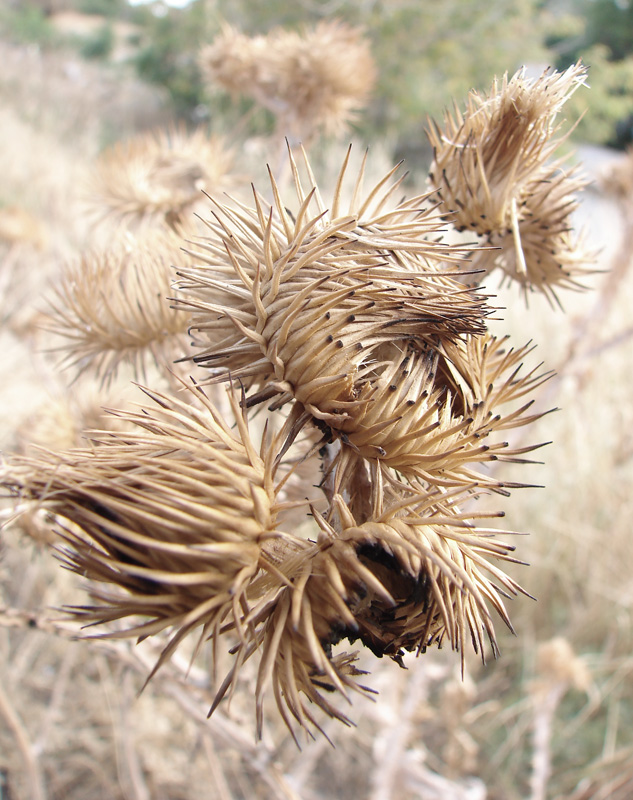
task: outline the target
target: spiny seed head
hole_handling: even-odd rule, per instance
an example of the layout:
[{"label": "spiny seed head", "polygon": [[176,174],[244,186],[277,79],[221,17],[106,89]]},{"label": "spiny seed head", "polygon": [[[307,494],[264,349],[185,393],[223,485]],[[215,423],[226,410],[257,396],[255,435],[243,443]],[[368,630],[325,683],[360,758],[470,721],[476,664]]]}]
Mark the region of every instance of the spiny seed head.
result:
[{"label": "spiny seed head", "polygon": [[255,193],[254,208],[216,205],[216,220],[208,222],[211,236],[190,255],[201,263],[180,272],[181,303],[192,311],[192,332],[205,351],[194,360],[216,370],[220,379],[229,375],[247,380],[263,391],[268,386],[306,406],[315,417],[326,420],[338,410],[356,402],[356,383],[376,347],[387,341],[412,340],[422,347],[484,330],[485,298],[457,283],[445,262],[459,260],[464,252],[429,238],[430,218],[436,234],[440,223],[431,210],[424,208],[424,198],[391,205],[393,170],[368,193],[363,193],[364,161],[348,207],[343,205],[343,184],[350,158],[347,153],[329,209],[324,204],[304,153],[308,184],[305,189],[297,164],[291,159],[298,208],[294,216],[281,197],[276,182],[271,178],[273,205],[268,205]]},{"label": "spiny seed head", "polygon": [[64,354],[63,364],[80,372],[93,371],[101,381],[112,379],[121,364],[126,363],[132,367],[138,377],[142,377],[147,366],[155,362],[169,363],[182,346],[186,333],[188,320],[186,312],[171,307],[168,299],[172,292],[172,264],[183,257],[180,239],[166,231],[138,237],[127,235],[107,249],[88,252],[75,261],[68,264],[62,274],[52,306],[48,328],[65,341],[59,348]]},{"label": "spiny seed head", "polygon": [[233,157],[225,141],[201,128],[189,132],[183,127],[174,126],[167,129],[158,129],[115,144],[103,152],[96,165],[90,188],[90,196],[87,200],[91,213],[98,222],[106,221],[115,226],[133,230],[166,225],[178,230],[182,224],[184,215],[203,199],[203,192],[227,189]]},{"label": "spiny seed head", "polygon": [[[480,464],[492,461],[516,461],[539,445],[511,447],[506,440],[509,430],[528,424],[542,416],[531,411],[531,401],[524,401],[551,375],[534,370],[524,371],[522,362],[532,348],[505,349],[505,341],[486,334],[447,344],[438,351],[428,348],[426,353],[411,345],[403,347],[397,343],[382,346],[374,351],[375,359],[362,373],[356,385],[356,402],[343,417],[329,419],[327,430],[330,437],[338,438],[340,447],[332,463],[335,490],[353,495],[354,477],[364,459],[381,472],[381,481],[396,483],[403,480],[435,487],[486,487],[497,491],[505,487],[505,482],[481,469]],[[374,484],[379,495],[384,491],[383,483],[377,484],[375,470],[363,491],[366,499],[372,497]]]},{"label": "spiny seed head", "polygon": [[[462,650],[469,638],[483,656],[484,635],[488,636],[494,651],[496,643],[489,605],[510,625],[500,594],[514,595],[523,590],[489,560],[511,560],[511,546],[493,539],[490,530],[477,527],[456,505],[459,495],[424,494],[385,509],[381,516],[358,525],[341,497],[335,496],[332,504],[340,518],[336,528],[316,513],[321,532],[317,546],[304,551],[291,574],[292,584],[282,589],[273,610],[252,618],[249,630],[257,631],[252,640],[239,644],[237,660],[261,652],[256,693],[259,727],[262,719],[263,696],[271,685],[281,713],[290,729],[292,717],[302,726],[318,725],[310,706],[314,704],[347,724],[349,720],[324,693],[338,692],[347,698],[349,691],[371,691],[357,680],[362,673],[354,665],[356,653],[334,652],[332,648],[343,640],[361,643],[379,657],[386,655],[401,664],[405,651],[424,651],[428,646],[446,641],[454,648]],[[236,679],[235,670],[221,688],[215,706]]]},{"label": "spiny seed head", "polygon": [[507,73],[501,82],[495,81],[489,94],[484,96],[474,91],[470,94],[465,112],[446,113],[443,129],[434,123],[428,133],[436,155],[431,170],[431,184],[438,190],[443,208],[453,214],[456,225],[482,234],[510,227],[513,202],[521,202],[526,194],[526,185],[544,165],[560,141],[553,138],[557,130],[555,119],[565,101],[586,80],[586,69],[578,63],[563,73],[548,70],[537,80],[526,79],[524,68],[508,80]]},{"label": "spiny seed head", "polygon": [[489,233],[485,241],[490,248],[481,248],[473,252],[472,265],[474,271],[490,272],[497,268],[502,270],[504,276],[521,284],[526,292],[536,290],[546,295],[550,301],[558,302],[557,289],[582,289],[581,279],[591,274],[588,264],[595,262],[596,252],[591,252],[582,233],[575,235],[572,229],[572,216],[578,206],[577,194],[587,183],[573,171],[565,172],[560,162],[555,162],[536,174],[526,186],[525,196],[517,210],[514,228]]},{"label": "spiny seed head", "polygon": [[8,482],[24,501],[35,499],[59,520],[67,545],[62,558],[71,569],[95,582],[91,592],[96,605],[77,607],[76,614],[88,623],[142,617],[146,620],[131,622],[126,635],[143,637],[171,628],[172,635],[159,663],[165,660],[182,637],[200,628],[203,636],[215,631],[229,617],[237,627],[247,607],[246,594],[254,575],[268,567],[265,544],[284,535],[276,530],[276,495],[271,440],[264,438],[260,451],[255,450],[236,397],[229,397],[237,428],[233,430],[222,414],[197,388],[191,388],[191,402],[147,391],[157,407],[149,411],[117,412],[133,429],[122,433],[95,433],[90,448],[71,450],[64,454],[43,453],[34,458],[20,457],[12,463]]},{"label": "spiny seed head", "polygon": [[591,254],[570,238],[571,216],[577,205],[575,194],[587,184],[573,171],[563,171],[561,159],[550,164],[551,156],[563,139],[555,137],[559,127],[555,120],[565,101],[586,80],[586,69],[579,63],[562,73],[549,70],[536,80],[527,80],[523,69],[509,80],[506,75],[500,85],[496,80],[488,96],[471,93],[465,112],[446,113],[443,128],[434,123],[428,134],[436,156],[430,172],[430,183],[436,190],[442,207],[460,231],[471,231],[481,237],[481,242],[493,249],[474,250],[472,267],[483,275],[497,266],[528,289],[537,289],[554,298],[556,288],[578,285],[576,280],[586,262],[593,260]]},{"label": "spiny seed head", "polygon": [[224,24],[221,31],[210,45],[205,46],[200,52],[198,60],[202,71],[211,88],[219,86],[233,95],[248,94],[255,91],[262,59],[267,51],[265,36],[250,37],[241,33],[230,25]]},{"label": "spiny seed head", "polygon": [[338,21],[322,21],[313,28],[299,32],[276,29],[264,36],[248,37],[226,26],[213,43],[202,50],[199,58],[203,74],[212,86],[217,85],[234,94],[246,95],[274,114],[283,133],[299,141],[307,139],[322,128],[327,134],[339,134],[346,129],[366,102],[374,83],[376,71],[369,47],[360,30]]}]

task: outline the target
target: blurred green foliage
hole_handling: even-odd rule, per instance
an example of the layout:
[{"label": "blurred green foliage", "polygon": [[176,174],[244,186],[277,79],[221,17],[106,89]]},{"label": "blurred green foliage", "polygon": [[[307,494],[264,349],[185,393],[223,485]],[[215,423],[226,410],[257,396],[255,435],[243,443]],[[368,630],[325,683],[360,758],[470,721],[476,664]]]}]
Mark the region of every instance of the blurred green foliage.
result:
[{"label": "blurred green foliage", "polygon": [[0,9],[0,30],[3,36],[14,42],[21,44],[36,44],[43,47],[55,44],[56,39],[54,30],[41,7],[26,3],[14,7],[8,6]]},{"label": "blurred green foliage", "polygon": [[104,16],[105,17],[121,19],[127,17],[130,11],[130,7],[126,0],[78,0],[77,5],[77,10],[81,13]]},{"label": "blurred green foliage", "polygon": [[167,89],[177,114],[183,116],[193,116],[205,100],[205,92],[197,61],[197,54],[200,47],[209,40],[210,28],[204,3],[194,2],[184,9],[166,9],[164,14],[157,14],[141,7],[133,20],[143,28],[139,50],[133,61],[139,76],[151,83],[157,84]]},{"label": "blurred green foliage", "polygon": [[112,52],[115,42],[113,29],[111,25],[105,24],[91,35],[85,38],[82,43],[80,49],[81,54],[84,58],[91,59],[106,59]]},{"label": "blurred green foliage", "polygon": [[610,60],[607,46],[603,44],[595,44],[583,51],[583,60],[589,67],[589,83],[591,90],[587,92],[578,92],[571,98],[566,106],[566,114],[569,119],[579,119],[576,131],[576,138],[583,141],[620,147],[625,146],[633,140],[633,56],[618,60]]},{"label": "blurred green foliage", "polygon": [[575,96],[568,107],[569,114],[575,118],[579,113],[585,113],[577,128],[577,137],[586,141],[624,147],[633,141],[633,5],[627,0],[576,0],[573,4],[574,15],[566,30],[552,34],[546,39],[546,43],[558,54],[556,65],[563,68],[581,57],[589,67],[589,81],[591,92]]}]

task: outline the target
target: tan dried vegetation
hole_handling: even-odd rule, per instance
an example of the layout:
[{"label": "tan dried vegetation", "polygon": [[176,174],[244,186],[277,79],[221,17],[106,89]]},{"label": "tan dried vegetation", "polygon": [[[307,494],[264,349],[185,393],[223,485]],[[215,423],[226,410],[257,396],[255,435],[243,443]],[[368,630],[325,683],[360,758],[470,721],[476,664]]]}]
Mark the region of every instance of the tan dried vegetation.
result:
[{"label": "tan dried vegetation", "polygon": [[[445,644],[461,653],[461,674],[469,675],[468,644],[481,656],[499,651],[494,616],[512,628],[505,602],[520,593],[512,531],[499,531],[496,501],[526,484],[504,468],[529,462],[541,439],[523,440],[523,427],[538,426],[546,408],[534,400],[553,375],[532,362],[532,345],[515,346],[489,329],[496,302],[479,284],[496,267],[526,291],[536,290],[552,300],[590,272],[588,251],[571,232],[571,215],[584,182],[553,153],[560,142],[558,117],[565,99],[586,80],[582,65],[527,81],[523,73],[495,82],[489,95],[471,94],[465,112],[456,111],[429,131],[435,150],[429,189],[404,200],[397,167],[373,182],[367,154],[355,171],[349,149],[328,193],[319,186],[305,149],[294,146],[295,137],[342,131],[367,99],[375,71],[361,33],[338,23],[324,23],[302,34],[281,31],[251,39],[229,28],[199,56],[210,80],[235,93],[244,93],[278,115],[279,129],[289,137],[287,163],[291,189],[269,169],[269,186],[229,200],[219,190],[230,180],[226,145],[204,133],[172,129],[117,144],[100,158],[91,197],[98,216],[124,234],[66,264],[56,287],[48,324],[78,387],[87,375],[116,386],[122,372],[151,383],[143,408],[113,410],[83,444],[60,448],[44,425],[43,448],[11,457],[1,475],[29,534],[53,542],[65,566],[88,581],[89,602],[71,603],[66,616],[98,630],[92,646],[126,657],[198,719],[205,713],[178,681],[181,650],[208,700],[219,730],[240,750],[252,752],[224,714],[227,701],[254,695],[257,735],[265,738],[270,695],[296,743],[302,730],[334,736],[328,717],[349,724],[352,694],[371,695],[362,648],[404,666],[407,655]],[[532,795],[543,798],[550,772],[551,724],[558,704],[572,683],[588,692],[589,675],[564,641],[540,649],[541,683],[532,690],[548,699],[536,707]],[[446,761],[477,760],[472,738],[447,725]],[[271,765],[260,767],[274,796],[295,797]],[[391,796],[397,781],[386,769],[374,776],[376,798]],[[406,784],[428,792],[430,771],[409,765]],[[474,697],[454,693],[444,699],[465,720]],[[449,243],[463,227],[478,235],[478,246]],[[232,795],[221,766],[213,763],[224,798]],[[402,711],[405,726],[413,727],[420,703]],[[33,767],[29,786],[40,792],[42,779]],[[465,797],[447,780],[444,796]],[[129,637],[143,644],[138,650],[121,648]],[[78,434],[70,424],[64,442]],[[205,209],[194,225],[193,208]],[[183,367],[195,377],[179,380]]]}]

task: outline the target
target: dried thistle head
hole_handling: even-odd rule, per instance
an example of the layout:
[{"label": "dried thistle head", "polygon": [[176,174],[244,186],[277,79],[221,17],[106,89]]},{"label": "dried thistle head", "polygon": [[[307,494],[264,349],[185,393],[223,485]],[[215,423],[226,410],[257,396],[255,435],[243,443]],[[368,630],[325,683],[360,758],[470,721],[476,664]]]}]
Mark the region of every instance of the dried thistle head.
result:
[{"label": "dried thistle head", "polygon": [[[489,560],[512,560],[512,546],[492,539],[492,530],[477,527],[456,505],[459,496],[435,492],[391,504],[376,517],[358,525],[339,494],[332,501],[339,520],[335,527],[315,513],[321,532],[316,548],[304,551],[295,561],[291,585],[282,588],[273,608],[251,618],[253,638],[239,644],[237,663],[261,651],[256,694],[258,726],[261,732],[264,693],[271,687],[282,715],[291,732],[293,719],[305,728],[320,726],[312,710],[316,705],[329,715],[349,724],[349,720],[334,701],[336,692],[349,700],[350,691],[371,692],[358,678],[366,673],[356,668],[357,652],[334,652],[333,647],[345,640],[352,644],[359,642],[379,657],[388,656],[400,664],[406,651],[422,652],[431,645],[446,641],[455,649],[463,649],[469,638],[483,655],[485,634],[495,650],[496,642],[489,605],[510,625],[501,596],[524,591]],[[235,669],[220,687],[214,708],[237,679]]]},{"label": "dried thistle head", "polygon": [[117,143],[103,152],[95,167],[87,202],[96,221],[107,221],[116,226],[136,230],[144,227],[169,226],[178,230],[184,218],[203,197],[203,192],[222,190],[227,188],[233,157],[227,143],[219,136],[211,135],[202,128],[189,132],[182,126],[173,126],[164,130],[160,129]]},{"label": "dried thistle head", "polygon": [[35,458],[15,458],[4,481],[26,503],[35,499],[59,520],[67,546],[62,557],[70,568],[93,582],[91,593],[96,605],[76,607],[74,614],[89,624],[131,619],[125,635],[143,637],[171,628],[171,636],[156,669],[191,630],[201,630],[201,638],[219,635],[220,626],[228,619],[238,630],[248,611],[247,588],[259,570],[279,574],[266,552],[266,544],[285,535],[276,529],[277,508],[273,440],[265,436],[259,451],[252,444],[244,415],[235,396],[229,396],[236,430],[198,388],[191,388],[191,402],[147,391],[157,407],[149,411],[117,412],[132,431],[93,433],[92,446],[59,454],[43,452]]},{"label": "dried thistle head", "polygon": [[591,251],[582,233],[574,234],[570,218],[578,206],[577,194],[587,183],[572,171],[566,172],[555,162],[536,174],[526,186],[525,197],[521,204],[515,229],[510,228],[504,231],[492,232],[485,237],[486,247],[473,251],[472,270],[487,273],[497,268],[501,269],[506,277],[519,283],[526,294],[531,291],[540,291],[553,303],[559,303],[557,291],[561,289],[583,289],[582,279],[592,274],[587,265],[596,261],[596,253]]},{"label": "dried thistle head", "polygon": [[233,94],[244,94],[277,116],[279,130],[294,139],[305,141],[321,129],[328,134],[339,134],[346,129],[366,102],[375,80],[375,67],[368,45],[360,30],[335,20],[319,22],[314,28],[297,32],[277,28],[265,36],[247,37],[226,26],[213,43],[200,53],[200,62],[203,72],[211,85],[219,85]]},{"label": "dried thistle head", "polygon": [[271,53],[276,59],[273,69],[276,81],[273,98],[280,106],[280,115],[286,118],[290,127],[289,133],[299,137],[308,137],[314,129],[322,128],[326,134],[339,135],[345,131],[367,101],[375,80],[376,70],[367,40],[363,39],[362,30],[334,21],[322,21],[302,35],[278,32],[272,36]]},{"label": "dried thistle head", "polygon": [[[588,253],[572,243],[568,234],[571,228],[570,217],[577,204],[573,195],[587,184],[573,171],[563,172],[561,160],[549,163],[554,152],[563,139],[556,135],[559,129],[556,119],[565,101],[586,79],[586,68],[578,63],[562,73],[548,70],[538,80],[526,79],[524,70],[493,84],[489,95],[471,92],[464,114],[458,110],[446,114],[443,127],[433,124],[428,133],[435,154],[429,178],[438,195],[442,209],[451,217],[458,230],[468,230],[479,236],[482,244],[498,249],[475,251],[473,266],[485,271],[498,266],[525,286],[552,293],[555,287],[574,284],[582,262],[591,259]],[[547,240],[543,248],[538,247],[537,236]],[[542,258],[544,248],[554,257]]]},{"label": "dried thistle head", "polygon": [[[463,251],[436,240],[440,224],[432,209],[424,206],[425,196],[398,203],[391,200],[400,181],[393,179],[394,169],[366,194],[362,189],[365,161],[357,178],[349,206],[342,204],[343,185],[348,167],[348,155],[341,169],[332,203],[326,208],[307,161],[308,184],[305,188],[292,155],[296,201],[282,201],[276,182],[271,178],[273,205],[269,205],[256,193],[253,207],[216,205],[215,220],[208,222],[210,234],[191,255],[196,265],[180,271],[181,302],[192,312],[191,326],[197,345],[205,348],[194,360],[214,370],[218,380],[233,376],[249,381],[263,396],[279,395],[278,403],[297,399],[314,417],[330,422],[346,418],[350,409],[358,405],[358,386],[377,346],[389,341],[414,341],[418,347],[437,347],[437,342],[484,331],[485,298],[456,281],[446,263],[463,258]],[[295,215],[287,210],[298,203]]]},{"label": "dried thistle head", "polygon": [[33,445],[57,452],[63,451],[80,445],[80,440],[83,432],[88,429],[97,427],[103,413],[103,401],[99,402],[94,397],[92,403],[77,403],[75,397],[66,396],[47,401],[24,421],[17,430],[18,448],[20,452],[25,452]]},{"label": "dried thistle head", "polygon": [[259,79],[259,72],[261,68],[261,59],[267,53],[266,40],[264,36],[249,37],[227,24],[223,24],[220,32],[210,44],[201,49],[198,59],[201,69],[211,88],[218,86],[233,95],[249,95],[254,91]]},{"label": "dried thistle head", "polygon": [[461,652],[469,638],[483,655],[485,635],[496,649],[491,608],[510,624],[501,597],[521,591],[517,584],[490,561],[512,561],[512,546],[494,539],[492,530],[479,527],[480,516],[462,512],[458,504],[469,496],[469,487],[424,489],[394,485],[373,493],[374,508],[360,521],[340,495],[335,493],[326,516],[311,509],[320,531],[316,543],[285,532],[280,522],[286,506],[282,491],[287,475],[278,476],[279,456],[289,425],[275,437],[264,433],[260,448],[254,444],[237,397],[229,396],[235,429],[197,387],[190,401],[148,392],[159,408],[138,412],[118,412],[131,431],[93,434],[90,448],[13,459],[3,479],[27,506],[35,500],[56,518],[66,545],[62,555],[67,566],[91,581],[92,604],[74,607],[71,613],[88,625],[122,621],[125,627],[101,634],[142,638],[166,632],[169,637],[152,675],[189,634],[218,641],[231,631],[237,638],[233,667],[219,688],[212,710],[235,688],[244,661],[253,657],[259,661],[256,700],[258,727],[261,731],[264,698],[271,686],[282,715],[291,730],[293,718],[303,727],[320,726],[311,705],[342,721],[350,722],[336,702],[336,693],[348,698],[350,691],[370,692],[359,680],[364,673],[355,666],[356,654],[332,650],[344,640],[364,645],[378,656],[388,656],[401,664],[405,651],[419,651],[445,641]]},{"label": "dried thistle head", "polygon": [[431,487],[459,487],[475,490],[485,487],[504,492],[510,485],[497,476],[488,474],[482,465],[494,461],[520,461],[524,455],[541,445],[514,447],[506,440],[508,431],[531,423],[542,415],[531,411],[533,401],[528,399],[551,374],[523,370],[523,363],[532,347],[508,348],[506,340],[484,334],[445,344],[439,351],[392,344],[376,351],[375,361],[359,383],[357,408],[338,426],[327,429],[330,436],[339,438],[341,446],[332,463],[335,491],[349,491],[361,459],[371,463],[372,476],[369,485],[375,485],[380,471],[378,495],[384,490],[383,481],[398,485],[403,479]]},{"label": "dried thistle head", "polygon": [[[468,639],[483,656],[486,639],[496,653],[492,611],[510,625],[502,598],[523,590],[493,562],[513,562],[512,549],[478,521],[500,515],[471,512],[464,505],[485,490],[503,493],[515,486],[487,473],[484,461],[520,461],[533,447],[516,447],[503,440],[507,431],[537,419],[529,398],[548,375],[521,369],[530,346],[516,350],[486,333],[487,297],[462,282],[466,250],[442,242],[445,208],[434,208],[427,194],[400,201],[396,168],[365,191],[365,159],[348,193],[349,151],[340,170],[331,201],[325,203],[304,152],[297,162],[289,149],[294,196],[285,198],[271,175],[269,203],[255,190],[252,205],[214,201],[206,235],[193,244],[180,270],[181,308],[199,351],[194,360],[209,370],[209,382],[241,382],[242,396],[230,395],[230,420],[196,387],[186,400],[150,393],[159,409],[119,415],[134,430],[94,434],[90,449],[14,461],[2,481],[27,501],[40,501],[64,526],[66,565],[93,581],[92,604],[73,609],[86,624],[123,621],[124,629],[106,635],[146,636],[169,633],[156,670],[189,633],[217,643],[232,635],[233,667],[219,688],[213,708],[235,690],[243,663],[257,660],[256,710],[260,733],[265,695],[271,688],[287,727],[319,725],[312,706],[348,723],[335,700],[369,690],[360,683],[355,654],[333,649],[347,639],[402,664],[403,654],[446,642],[463,653]],[[508,202],[515,241],[524,220],[526,248],[540,202],[560,239],[566,235],[569,186],[544,164],[552,148],[553,116],[580,71],[570,77],[544,82],[537,110],[530,107],[530,88],[513,79],[489,99],[472,99],[474,117],[503,109],[493,124],[505,130],[506,150],[480,146],[490,160],[468,165],[470,132],[463,143],[464,173],[483,182],[466,186],[501,218]],[[103,301],[106,269],[94,273],[98,294],[67,284],[59,331],[77,343],[70,355],[109,374],[127,354],[159,340],[166,325],[152,310],[135,269],[121,268]],[[322,458],[323,509],[312,506],[312,531],[304,536],[284,518],[293,502],[285,490],[300,462],[288,455],[304,431],[300,458]],[[257,446],[247,425],[248,409],[264,402],[283,419],[278,428],[266,427]],[[139,318],[152,317],[147,341],[136,338]],[[519,130],[512,144],[512,118]]]},{"label": "dried thistle head", "polygon": [[103,381],[110,380],[122,364],[130,365],[137,377],[141,377],[151,363],[170,363],[181,352],[188,324],[187,313],[170,307],[172,264],[183,258],[180,239],[166,231],[140,237],[126,236],[106,250],[89,252],[66,266],[56,291],[48,326],[49,330],[66,341],[58,348],[64,353],[63,365],[75,369],[79,375],[87,370]]}]

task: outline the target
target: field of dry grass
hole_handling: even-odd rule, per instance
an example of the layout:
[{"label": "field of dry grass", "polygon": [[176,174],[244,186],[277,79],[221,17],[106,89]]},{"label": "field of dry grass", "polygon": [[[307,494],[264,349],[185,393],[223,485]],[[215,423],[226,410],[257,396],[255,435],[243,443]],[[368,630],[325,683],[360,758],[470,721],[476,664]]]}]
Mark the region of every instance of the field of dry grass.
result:
[{"label": "field of dry grass", "polygon": [[[3,501],[0,573],[0,800],[228,800],[234,798],[341,798],[452,800],[628,800],[633,794],[633,547],[629,529],[633,508],[633,404],[631,394],[633,274],[630,259],[633,224],[624,201],[608,197],[596,185],[588,190],[579,214],[603,273],[591,278],[591,292],[563,296],[565,313],[535,297],[528,309],[514,289],[499,288],[499,331],[511,333],[519,345],[531,338],[537,348],[532,357],[558,373],[540,389],[539,409],[559,408],[539,421],[529,440],[553,442],[538,453],[544,464],[530,467],[529,481],[545,488],[518,490],[505,504],[504,526],[530,535],[517,539],[519,557],[530,563],[511,572],[537,601],[522,597],[509,603],[516,635],[499,631],[501,657],[484,665],[469,655],[462,678],[457,654],[445,650],[406,659],[407,670],[365,654],[361,662],[379,693],[374,702],[358,698],[350,712],[355,728],[327,721],[324,736],[298,749],[274,713],[266,722],[261,743],[255,742],[252,706],[256,675],[246,668],[231,706],[206,717],[213,695],[209,652],[204,651],[190,668],[185,656],[175,656],[138,695],[161,647],[150,639],[137,646],[124,640],[79,639],[79,631],[58,609],[84,601],[80,578],[62,569],[51,553],[45,522],[36,512],[13,524],[10,501]],[[84,64],[0,43],[0,128],[2,132],[0,214],[16,207],[0,246],[0,446],[7,454],[32,442],[58,447],[75,441],[84,428],[98,425],[99,406],[125,405],[133,393],[123,373],[104,391],[86,378],[70,386],[50,348],[50,337],[39,326],[63,266],[90,240],[82,204],[89,171],[102,145],[162,118],[160,99],[132,82],[104,76]],[[591,176],[597,178],[611,156],[584,151]],[[259,150],[252,144],[239,159],[244,174]]]}]

